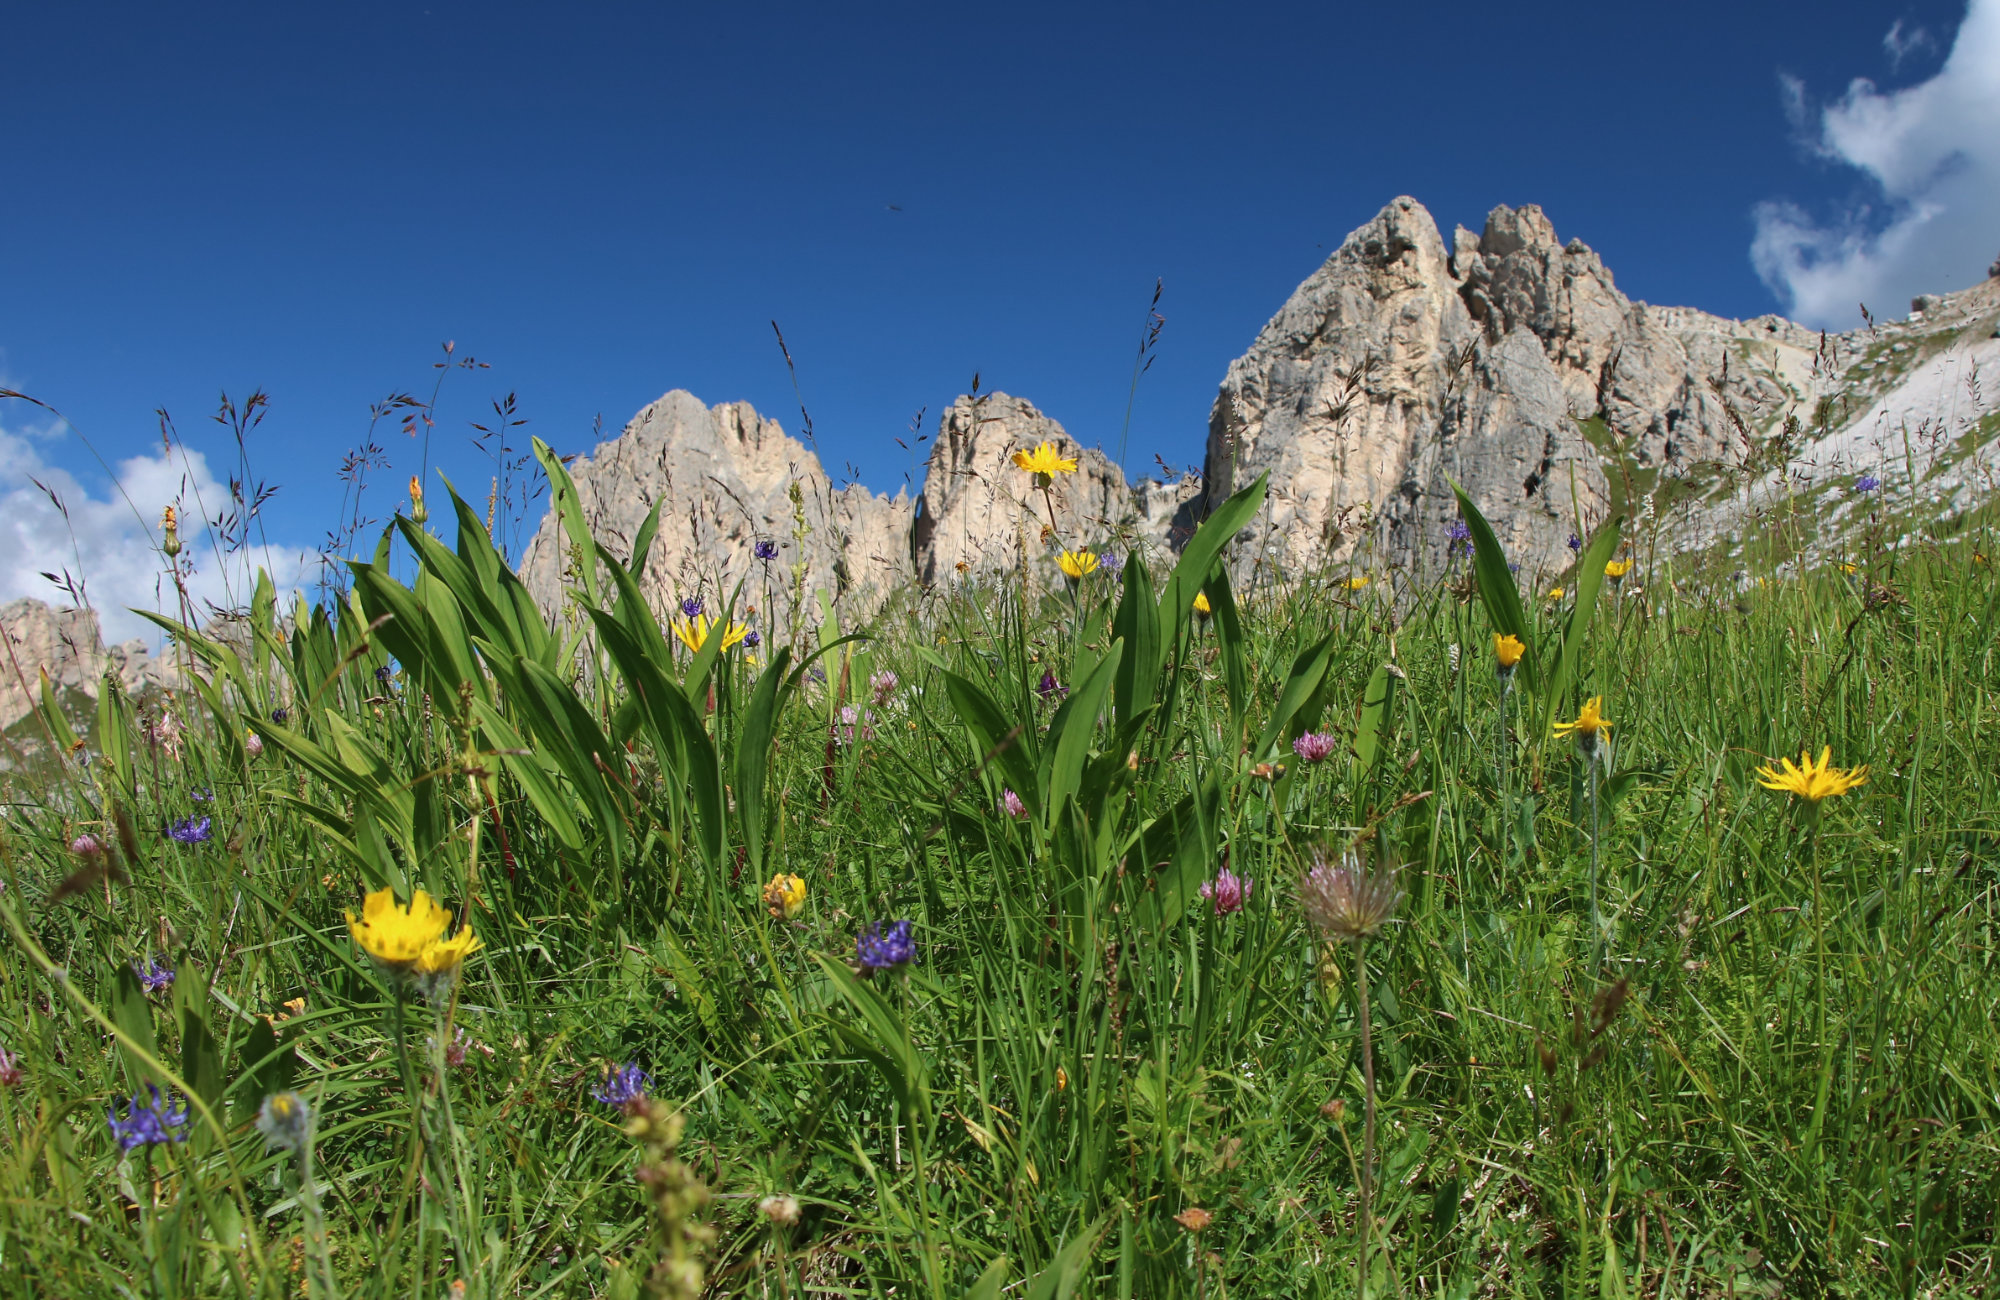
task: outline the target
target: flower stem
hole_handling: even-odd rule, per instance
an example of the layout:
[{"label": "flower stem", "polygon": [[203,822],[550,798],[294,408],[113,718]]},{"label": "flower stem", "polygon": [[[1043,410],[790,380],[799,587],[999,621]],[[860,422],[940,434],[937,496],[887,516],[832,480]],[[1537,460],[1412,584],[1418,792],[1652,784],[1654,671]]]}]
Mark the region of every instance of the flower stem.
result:
[{"label": "flower stem", "polygon": [[1368,983],[1365,956],[1365,939],[1357,938],[1355,942],[1356,988],[1358,999],[1364,1080],[1364,1140],[1359,1182],[1360,1201],[1358,1226],[1359,1234],[1357,1300],[1364,1298],[1368,1274],[1368,1252],[1372,1225],[1370,1192],[1374,1153],[1376,1096],[1373,1066]]},{"label": "flower stem", "polygon": [[1597,755],[1593,752],[1586,756],[1588,766],[1587,779],[1590,809],[1589,862],[1590,913],[1593,936],[1592,958],[1590,972],[1592,985],[1596,983],[1604,955],[1605,929],[1599,903],[1598,884],[1599,858],[1599,784]]}]

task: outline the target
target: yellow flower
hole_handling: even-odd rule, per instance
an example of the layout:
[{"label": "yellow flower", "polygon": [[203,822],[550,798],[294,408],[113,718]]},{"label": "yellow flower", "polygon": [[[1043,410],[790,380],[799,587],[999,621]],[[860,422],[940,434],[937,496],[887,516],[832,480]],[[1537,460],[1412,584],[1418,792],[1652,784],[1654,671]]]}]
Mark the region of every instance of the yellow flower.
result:
[{"label": "yellow flower", "polygon": [[1840,572],[1846,575],[1853,576],[1858,570],[1858,565],[1851,562],[1842,562],[1837,565]]},{"label": "yellow flower", "polygon": [[1012,461],[1015,466],[1036,475],[1037,486],[1046,486],[1055,473],[1074,473],[1079,465],[1076,459],[1063,457],[1052,443],[1043,441],[1032,451],[1018,450],[1013,453]]},{"label": "yellow flower", "polygon": [[1582,707],[1577,718],[1569,722],[1556,722],[1553,733],[1557,736],[1573,735],[1581,746],[1588,750],[1594,747],[1599,731],[1610,731],[1612,724],[1601,714],[1602,696],[1596,696],[1589,699]]},{"label": "yellow flower", "polygon": [[762,900],[767,910],[774,919],[791,919],[804,907],[807,888],[802,878],[795,874],[777,873],[762,890]]},{"label": "yellow flower", "polygon": [[1551,589],[1547,594],[1546,599],[1551,602],[1558,601],[1562,599],[1564,595],[1564,588],[1558,586]]},{"label": "yellow flower", "polygon": [[1845,793],[1863,784],[1869,771],[1866,765],[1844,771],[1830,765],[1831,749],[1824,747],[1816,765],[1807,751],[1802,750],[1800,762],[1796,767],[1787,757],[1779,760],[1781,771],[1765,766],[1758,769],[1759,784],[1768,789],[1787,792],[1815,803],[1829,796]]},{"label": "yellow flower", "polygon": [[1198,592],[1193,603],[1194,613],[1203,618],[1209,617],[1213,611],[1205,592]]},{"label": "yellow flower", "polygon": [[1356,575],[1349,577],[1344,584],[1350,590],[1358,590],[1368,585],[1371,579],[1365,575]]},{"label": "yellow flower", "polygon": [[1625,577],[1632,567],[1632,560],[1613,560],[1606,563],[1604,572],[1606,576],[1616,582]]},{"label": "yellow flower", "polygon": [[[690,619],[675,620],[672,625],[675,635],[691,652],[698,653],[706,644],[711,634],[722,622],[719,618],[705,614],[699,614]],[[728,650],[745,640],[750,630],[741,622],[731,622],[722,633],[721,649]]]},{"label": "yellow flower", "polygon": [[1099,566],[1099,560],[1096,554],[1087,550],[1079,551],[1064,550],[1057,559],[1061,571],[1069,578],[1076,581],[1097,570]]},{"label": "yellow flower", "polygon": [[357,920],[352,910],[346,913],[352,939],[372,958],[393,969],[408,970],[450,925],[450,914],[422,890],[416,890],[407,909],[398,906],[392,890],[383,888],[366,894],[361,918]]},{"label": "yellow flower", "polygon": [[456,936],[439,938],[428,945],[416,960],[416,970],[420,975],[436,977],[454,976],[466,957],[483,948],[483,941],[477,938],[469,924],[461,928]]},{"label": "yellow flower", "polygon": [[1516,636],[1494,633],[1494,652],[1501,671],[1506,674],[1514,669],[1525,653],[1525,646]]}]

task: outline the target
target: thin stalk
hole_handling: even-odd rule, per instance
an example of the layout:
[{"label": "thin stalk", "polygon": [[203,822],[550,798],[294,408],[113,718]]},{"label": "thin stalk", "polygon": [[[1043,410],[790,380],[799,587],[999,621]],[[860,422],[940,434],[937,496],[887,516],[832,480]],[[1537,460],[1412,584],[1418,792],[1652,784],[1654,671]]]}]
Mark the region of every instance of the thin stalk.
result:
[{"label": "thin stalk", "polygon": [[304,1140],[299,1147],[300,1200],[303,1213],[307,1251],[317,1269],[311,1277],[315,1295],[332,1300],[339,1294],[332,1269],[323,1213],[316,1181],[313,1172],[315,1142],[312,1127],[308,1125]]},{"label": "thin stalk", "polygon": [[1590,912],[1593,935],[1593,945],[1590,972],[1593,986],[1597,980],[1604,954],[1605,940],[1605,929],[1599,903],[1598,883],[1599,851],[1598,760],[1594,746],[1586,755],[1590,814],[1589,859]]},{"label": "thin stalk", "polygon": [[1374,1154],[1376,1098],[1372,1053],[1368,984],[1365,960],[1365,939],[1356,938],[1355,943],[1355,973],[1359,1010],[1364,1079],[1364,1140],[1359,1182],[1360,1195],[1357,1300],[1365,1296],[1368,1273],[1368,1250],[1372,1228],[1371,1205],[1371,1179]]}]

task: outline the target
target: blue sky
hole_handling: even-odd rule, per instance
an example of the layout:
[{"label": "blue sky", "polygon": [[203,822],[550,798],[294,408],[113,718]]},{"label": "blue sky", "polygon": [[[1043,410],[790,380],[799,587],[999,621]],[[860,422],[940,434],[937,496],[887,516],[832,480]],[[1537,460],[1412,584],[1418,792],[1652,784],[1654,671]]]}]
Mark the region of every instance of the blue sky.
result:
[{"label": "blue sky", "polygon": [[[1849,289],[1955,288],[1976,279],[2000,244],[1991,168],[1953,140],[1983,109],[1978,85],[1947,101],[1894,98],[1948,81],[1964,0],[1910,4],[1003,6],[58,5],[16,10],[1,93],[11,192],[0,219],[0,380],[61,408],[112,469],[32,408],[0,406],[10,508],[0,538],[0,596],[50,593],[29,468],[115,539],[83,538],[77,552],[103,602],[136,590],[135,529],[111,482],[158,491],[191,464],[160,459],[155,407],[165,407],[213,476],[235,455],[209,420],[219,393],[266,389],[273,405],[250,446],[254,472],[282,486],[266,525],[274,545],[312,546],[336,520],[341,455],[365,437],[369,404],[397,390],[427,394],[444,339],[491,368],[450,374],[437,412],[436,455],[469,495],[486,489],[466,425],[511,391],[531,432],[578,452],[669,388],[751,403],[797,432],[799,410],[768,322],[782,323],[829,471],[893,491],[913,461],[895,442],[921,407],[926,426],[972,379],[1031,399],[1085,441],[1115,447],[1146,304],[1159,277],[1167,326],[1133,414],[1130,464],[1199,462],[1209,405],[1225,366],[1344,235],[1402,192],[1475,229],[1493,204],[1535,202],[1601,253],[1629,295],[1744,317],[1787,306],[1837,322]],[[1912,259],[1942,241],[1899,227],[1969,169],[1981,183],[1948,195],[1951,221],[1989,230],[1995,248]],[[1899,172],[1855,140],[1885,105],[1920,120],[1883,147],[1922,156]],[[390,492],[415,468],[416,446],[385,424]]]}]

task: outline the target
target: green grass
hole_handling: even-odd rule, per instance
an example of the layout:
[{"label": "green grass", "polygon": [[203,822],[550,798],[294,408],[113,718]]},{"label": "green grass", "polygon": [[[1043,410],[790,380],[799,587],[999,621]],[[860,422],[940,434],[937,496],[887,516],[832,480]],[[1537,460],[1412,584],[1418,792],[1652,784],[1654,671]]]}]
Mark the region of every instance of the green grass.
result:
[{"label": "green grass", "polygon": [[[1851,580],[1834,571],[1736,593],[1663,558],[1562,620],[1519,614],[1531,651],[1501,719],[1491,634],[1512,620],[1498,548],[1481,554],[1482,601],[1457,572],[1427,590],[1337,589],[1330,573],[1236,594],[1209,568],[1229,521],[1209,524],[1173,573],[1165,556],[1067,592],[998,581],[924,594],[872,627],[800,629],[793,643],[690,657],[604,563],[551,634],[463,509],[455,551],[406,526],[342,608],[279,616],[266,592],[245,655],[181,634],[211,680],[165,705],[186,730],[171,746],[146,739],[159,707],[108,696],[81,738],[60,709],[42,715],[61,770],[15,781],[5,827],[1,1039],[23,1074],[0,1094],[0,1286],[15,1295],[298,1295],[314,1267],[295,1160],[250,1125],[264,1094],[290,1084],[310,1102],[334,1289],[364,1296],[636,1296],[666,1242],[703,1252],[711,1295],[1352,1297],[1364,1097],[1352,957],[1308,929],[1295,887],[1317,848],[1402,867],[1400,918],[1366,952],[1381,1119],[1373,1295],[1990,1295],[1996,1196],[1995,886],[2000,886],[2000,728],[1988,535],[1908,551]],[[444,1006],[406,998],[351,942],[341,914],[381,885],[465,906],[485,944]],[[1548,725],[1598,694],[1613,725],[1597,853],[1606,956],[1593,980],[1586,764]],[[152,1077],[207,1101],[186,1142],[121,1154],[104,1111]],[[1816,821],[1754,781],[1761,762],[1823,745],[1871,774]],[[588,1091],[620,1062],[638,1062],[686,1122],[678,1152],[643,1148]],[[845,969],[866,922],[913,920],[917,961],[864,982]],[[1255,884],[1242,912],[1218,918],[1196,892],[1223,864]],[[778,870],[808,882],[796,920],[768,917],[758,890]],[[88,831],[112,846],[118,877],[80,878],[69,840]],[[172,990],[150,996],[124,971],[163,952],[180,971]],[[1333,759],[1307,766],[1289,746],[1309,726],[1341,737]],[[161,832],[192,812],[213,817],[212,839],[183,846]],[[802,1206],[790,1229],[759,1215],[773,1193]],[[1198,1237],[1175,1219],[1191,1206],[1213,1215]]]}]

